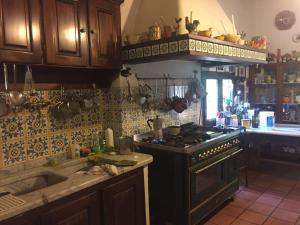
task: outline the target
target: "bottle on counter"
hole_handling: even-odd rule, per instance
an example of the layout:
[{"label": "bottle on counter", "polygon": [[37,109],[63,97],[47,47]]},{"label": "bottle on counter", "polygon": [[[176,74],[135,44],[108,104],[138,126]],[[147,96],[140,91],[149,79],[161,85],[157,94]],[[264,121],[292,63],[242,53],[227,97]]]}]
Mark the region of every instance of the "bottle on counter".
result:
[{"label": "bottle on counter", "polygon": [[114,148],[114,139],[113,130],[111,128],[107,128],[105,131],[105,136],[106,146],[110,148]]},{"label": "bottle on counter", "polygon": [[99,139],[99,134],[98,132],[92,135],[92,151],[95,153],[99,153],[101,151]]}]

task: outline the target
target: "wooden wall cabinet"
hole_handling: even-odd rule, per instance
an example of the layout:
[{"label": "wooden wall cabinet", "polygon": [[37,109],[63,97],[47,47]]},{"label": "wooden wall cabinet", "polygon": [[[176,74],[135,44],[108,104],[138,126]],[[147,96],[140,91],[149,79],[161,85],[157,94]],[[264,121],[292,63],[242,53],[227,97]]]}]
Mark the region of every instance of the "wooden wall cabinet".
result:
[{"label": "wooden wall cabinet", "polygon": [[121,45],[120,14],[119,3],[111,1],[105,0],[90,0],[89,3],[89,10],[88,10],[90,30],[90,44],[91,66],[100,66],[108,68],[120,67],[121,63],[120,53]]},{"label": "wooden wall cabinet", "polygon": [[43,2],[44,24],[46,59],[48,64],[76,66],[93,66],[108,69],[117,69],[121,67],[120,52],[120,2],[108,0],[48,0]]},{"label": "wooden wall cabinet", "polygon": [[45,39],[45,51],[47,64],[83,66],[88,66],[89,62],[88,43],[88,27],[86,15],[87,0],[81,0],[76,1],[70,0],[48,0],[43,2],[44,27]]},{"label": "wooden wall cabinet", "polygon": [[108,181],[63,198],[42,207],[18,216],[0,223],[2,225],[146,225],[144,184],[143,169],[141,168],[120,176]]},{"label": "wooden wall cabinet", "polygon": [[41,32],[40,27],[41,16],[40,1],[38,0],[0,0],[0,61],[5,61],[27,63],[35,63],[39,64],[42,63]]},{"label": "wooden wall cabinet", "polygon": [[121,48],[120,5],[122,1],[112,0],[0,0],[0,61],[20,63],[58,65],[80,67],[98,67],[104,69],[120,69],[121,65],[120,48]]}]

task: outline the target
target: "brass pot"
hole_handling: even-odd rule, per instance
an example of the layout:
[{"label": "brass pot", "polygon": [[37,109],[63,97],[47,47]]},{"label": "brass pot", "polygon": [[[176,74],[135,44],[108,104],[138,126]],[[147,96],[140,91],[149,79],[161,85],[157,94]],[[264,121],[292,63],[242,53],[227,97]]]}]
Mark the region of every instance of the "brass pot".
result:
[{"label": "brass pot", "polygon": [[149,28],[149,39],[152,40],[157,40],[161,39],[161,28],[159,26],[155,25],[154,25],[150,27]]}]

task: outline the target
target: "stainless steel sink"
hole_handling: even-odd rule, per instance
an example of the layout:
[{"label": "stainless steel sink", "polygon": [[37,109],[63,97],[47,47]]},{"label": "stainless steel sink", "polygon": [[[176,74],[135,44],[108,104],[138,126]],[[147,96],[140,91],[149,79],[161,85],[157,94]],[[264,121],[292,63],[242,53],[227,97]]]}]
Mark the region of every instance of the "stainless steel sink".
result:
[{"label": "stainless steel sink", "polygon": [[34,173],[24,177],[18,179],[13,181],[13,182],[1,186],[1,189],[3,189],[6,191],[10,192],[11,194],[16,196],[25,194],[38,190],[57,184],[66,180],[67,180],[67,177],[48,171],[44,171],[42,172]]}]

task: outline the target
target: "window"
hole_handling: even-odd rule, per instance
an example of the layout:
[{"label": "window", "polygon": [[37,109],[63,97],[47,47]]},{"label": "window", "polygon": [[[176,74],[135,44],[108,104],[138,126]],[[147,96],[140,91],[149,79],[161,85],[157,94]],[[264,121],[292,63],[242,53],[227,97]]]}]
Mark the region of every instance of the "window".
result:
[{"label": "window", "polygon": [[215,75],[210,75],[204,76],[204,82],[206,89],[207,94],[204,105],[205,106],[204,119],[206,125],[211,122],[214,123],[213,120],[214,121],[217,115],[217,112],[222,111],[226,111],[230,110],[230,107],[232,107],[234,94],[234,87],[233,80],[230,78],[225,77],[220,74],[220,75],[213,74]]}]

